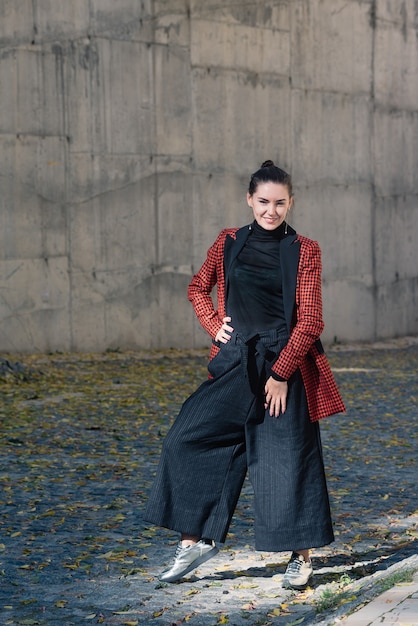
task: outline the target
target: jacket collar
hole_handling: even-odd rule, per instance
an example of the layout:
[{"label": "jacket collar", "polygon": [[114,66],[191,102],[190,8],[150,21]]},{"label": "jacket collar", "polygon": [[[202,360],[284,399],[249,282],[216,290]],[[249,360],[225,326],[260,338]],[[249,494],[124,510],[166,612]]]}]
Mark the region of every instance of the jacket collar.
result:
[{"label": "jacket collar", "polygon": [[291,235],[282,240],[280,248],[280,258],[282,274],[282,283],[284,311],[287,326],[289,333],[292,327],[292,321],[296,297],[297,275],[300,253],[300,241],[298,241],[296,232],[294,230]]},{"label": "jacket collar", "polygon": [[252,230],[252,225],[248,225],[239,229],[235,234],[235,238],[229,235],[227,236],[225,244],[224,255],[225,278],[228,280],[229,272],[232,264],[244,246]]}]

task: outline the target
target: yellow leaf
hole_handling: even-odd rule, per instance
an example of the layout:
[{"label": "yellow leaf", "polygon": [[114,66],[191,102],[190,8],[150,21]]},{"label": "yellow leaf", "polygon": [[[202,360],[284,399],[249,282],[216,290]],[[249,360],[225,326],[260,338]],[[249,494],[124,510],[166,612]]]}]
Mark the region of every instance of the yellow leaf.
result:
[{"label": "yellow leaf", "polygon": [[340,603],[341,605],[344,604],[345,604],[354,600],[357,599],[357,596],[353,595],[352,596],[345,598],[342,599]]},{"label": "yellow leaf", "polygon": [[219,618],[217,623],[220,624],[227,624],[229,623],[229,619],[227,615],[222,614]]},{"label": "yellow leaf", "polygon": [[139,622],[137,621],[139,620],[134,620],[136,621],[131,621],[123,622],[123,626],[137,626]]},{"label": "yellow leaf", "polygon": [[291,622],[289,622],[285,625],[288,626],[297,626],[297,625],[302,623],[303,622],[305,618],[303,617]]},{"label": "yellow leaf", "polygon": [[273,610],[269,612],[268,616],[270,617],[274,617],[282,615],[281,614],[281,609],[279,608],[274,608]]},{"label": "yellow leaf", "polygon": [[113,551],[109,551],[109,552],[103,554],[96,557],[96,558],[101,559],[108,559],[112,557],[113,553]]},{"label": "yellow leaf", "polygon": [[192,589],[188,591],[187,591],[185,595],[187,596],[194,595],[200,592],[200,591],[196,589]]},{"label": "yellow leaf", "polygon": [[67,606],[67,601],[65,600],[60,600],[56,602],[55,602],[54,606],[56,606],[58,608],[65,608],[66,604]]}]

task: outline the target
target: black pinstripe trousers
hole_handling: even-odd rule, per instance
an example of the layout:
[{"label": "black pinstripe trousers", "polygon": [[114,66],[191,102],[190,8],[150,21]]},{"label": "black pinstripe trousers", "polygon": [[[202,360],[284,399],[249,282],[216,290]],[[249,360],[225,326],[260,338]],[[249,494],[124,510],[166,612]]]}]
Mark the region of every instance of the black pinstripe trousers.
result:
[{"label": "black pinstripe trousers", "polygon": [[271,417],[264,407],[263,390],[270,366],[286,343],[288,338],[273,331],[246,340],[234,332],[228,344],[222,344],[220,352],[208,365],[213,378],[206,381],[187,399],[164,441],[157,473],[145,511],[145,519],[151,523],[184,533],[224,542],[247,471],[254,490],[254,522],[256,549],[268,551],[300,550],[326,545],[334,540],[320,439],[319,424],[310,422],[305,391],[299,370],[290,378],[286,412],[278,418]]}]

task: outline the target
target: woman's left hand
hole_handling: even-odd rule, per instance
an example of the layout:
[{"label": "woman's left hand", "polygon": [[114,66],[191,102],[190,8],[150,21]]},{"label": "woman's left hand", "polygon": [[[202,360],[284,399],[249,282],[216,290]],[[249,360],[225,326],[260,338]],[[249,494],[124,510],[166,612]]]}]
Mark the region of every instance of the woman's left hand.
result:
[{"label": "woman's left hand", "polygon": [[265,402],[264,407],[265,409],[269,408],[270,415],[278,418],[281,413],[285,413],[286,409],[288,386],[287,381],[278,381],[271,377],[267,381],[265,387]]}]

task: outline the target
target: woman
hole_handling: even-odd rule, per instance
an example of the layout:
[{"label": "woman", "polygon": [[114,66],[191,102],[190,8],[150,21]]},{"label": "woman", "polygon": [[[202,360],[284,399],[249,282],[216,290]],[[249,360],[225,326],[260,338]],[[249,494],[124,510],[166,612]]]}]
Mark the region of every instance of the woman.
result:
[{"label": "woman", "polygon": [[[319,339],[323,329],[321,291],[321,254],[317,243],[296,233],[285,221],[293,201],[291,177],[271,161],[266,161],[251,177],[246,199],[255,219],[251,225],[222,231],[208,252],[206,260],[189,285],[188,296],[202,325],[213,339],[209,365],[209,377],[185,403],[165,440],[155,482],[147,506],[146,519],[155,524],[180,532],[181,536],[172,564],[158,577],[165,582],[175,582],[219,552],[215,542],[224,543],[247,470],[254,490],[256,549],[266,551],[293,551],[282,582],[284,587],[304,589],[313,575],[309,549],[328,544],[334,540],[321,448],[318,419],[345,410]],[[217,287],[217,309],[210,296],[216,283]]]}]

